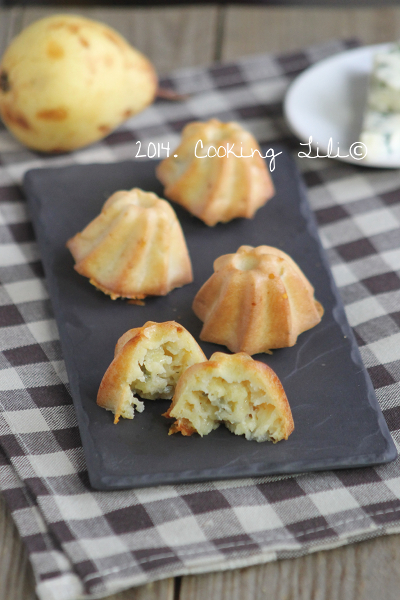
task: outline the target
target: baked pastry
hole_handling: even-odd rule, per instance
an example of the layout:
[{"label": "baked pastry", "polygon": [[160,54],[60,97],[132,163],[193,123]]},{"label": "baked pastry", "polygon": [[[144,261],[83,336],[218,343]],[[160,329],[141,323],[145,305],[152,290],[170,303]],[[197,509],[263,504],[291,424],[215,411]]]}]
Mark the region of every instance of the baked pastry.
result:
[{"label": "baked pastry", "polygon": [[172,434],[179,431],[186,436],[196,432],[203,436],[215,429],[223,422],[230,431],[237,435],[244,435],[249,440],[276,442],[287,438],[295,428],[289,404],[280,380],[271,368],[263,363],[254,360],[245,353],[230,355],[218,352],[212,355],[209,361],[194,365],[185,371],[179,381],[170,407],[165,416],[177,419],[168,432]]},{"label": "baked pastry", "polygon": [[175,288],[191,282],[193,278],[191,264],[185,240],[181,227],[174,211],[168,202],[151,193],[135,188],[129,191],[117,191],[105,203],[100,214],[81,231],[68,241],[67,245],[76,262],[75,269],[81,274],[89,278],[93,285],[114,299],[121,297],[136,299],[142,299],[149,295],[165,295]]},{"label": "baked pastry", "polygon": [[314,298],[314,288],[294,261],[284,251],[268,246],[241,246],[236,253],[221,256],[214,261],[214,273],[205,283],[194,298],[193,307],[194,312],[204,323],[200,336],[201,340],[225,345],[233,352],[244,351],[251,355],[273,349],[293,346],[296,342],[298,335],[318,324],[323,314],[323,307]]},{"label": "baked pastry", "polygon": [[165,196],[181,205],[211,227],[218,222],[226,222],[238,217],[252,218],[259,208],[265,204],[275,193],[273,183],[264,160],[259,154],[260,148],[254,137],[235,122],[223,123],[215,119],[205,122],[192,122],[183,129],[181,143],[174,153],[160,163],[156,171],[158,177],[165,187],[164,192]]},{"label": "baked pastry", "polygon": [[172,398],[178,380],[183,371],[195,363],[205,361],[206,357],[193,337],[184,327],[173,321],[158,323],[148,321],[142,327],[129,330],[117,342],[114,359],[108,368],[100,384],[97,399],[97,404],[115,414],[114,424],[118,422],[120,416],[129,419],[133,419],[135,406],[140,413],[144,408],[144,404],[136,395],[146,399],[168,399]]}]

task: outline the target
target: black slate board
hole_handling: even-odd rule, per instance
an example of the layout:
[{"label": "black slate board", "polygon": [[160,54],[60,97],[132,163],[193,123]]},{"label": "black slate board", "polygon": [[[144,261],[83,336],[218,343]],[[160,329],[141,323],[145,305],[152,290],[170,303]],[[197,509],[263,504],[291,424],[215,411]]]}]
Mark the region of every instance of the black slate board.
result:
[{"label": "black slate board", "polygon": [[[396,458],[396,451],[347,320],[319,240],[313,214],[309,208],[303,183],[289,154],[284,152],[277,159],[273,176],[277,193],[256,215],[254,220],[239,219],[210,228],[174,204],[185,234],[194,269],[194,283],[173,291],[166,297],[148,298],[144,307],[132,305],[123,300],[112,301],[74,271],[72,258],[64,243],[98,214],[104,201],[116,190],[140,187],[162,195],[162,188],[155,178],[155,161],[130,161],[112,164],[81,165],[55,169],[40,169],[27,172],[24,183],[56,317],[92,486],[103,490],[266,475],[363,466],[388,462]],[[170,422],[161,416],[170,401],[146,401],[145,411],[131,420],[123,420],[113,426],[113,415],[97,406],[95,401],[100,380],[112,359],[116,340],[128,329],[142,325],[148,320],[158,321],[177,320],[198,339],[202,324],[191,310],[192,301],[198,289],[213,272],[212,265],[217,256],[236,251],[241,244],[276,246],[291,255],[315,287],[316,297],[325,307],[324,317],[317,327],[301,335],[295,347],[277,350],[271,355],[261,354],[254,357],[265,362],[274,369],[282,381],[293,412],[295,430],[288,440],[276,444],[251,442],[232,434],[222,426],[204,438],[167,435]],[[208,358],[215,351],[227,351],[226,347],[201,343]]]}]

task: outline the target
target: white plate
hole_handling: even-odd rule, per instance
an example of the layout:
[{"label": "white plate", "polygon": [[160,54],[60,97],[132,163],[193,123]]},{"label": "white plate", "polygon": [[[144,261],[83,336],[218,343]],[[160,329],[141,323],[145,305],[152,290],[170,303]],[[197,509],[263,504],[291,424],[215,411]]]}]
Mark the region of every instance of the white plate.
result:
[{"label": "white plate", "polygon": [[[362,160],[356,158],[354,153],[363,151],[358,142],[361,130],[367,92],[369,75],[371,71],[373,58],[376,53],[388,48],[390,44],[381,44],[349,50],[320,61],[296,78],[289,88],[285,98],[284,109],[287,122],[293,133],[305,144],[299,151],[309,152],[308,141],[312,137],[313,156],[318,151],[319,155],[333,155],[340,151],[339,160],[369,167],[400,168],[399,159],[368,160],[368,155]],[[328,146],[331,138],[332,146],[330,152]]]}]

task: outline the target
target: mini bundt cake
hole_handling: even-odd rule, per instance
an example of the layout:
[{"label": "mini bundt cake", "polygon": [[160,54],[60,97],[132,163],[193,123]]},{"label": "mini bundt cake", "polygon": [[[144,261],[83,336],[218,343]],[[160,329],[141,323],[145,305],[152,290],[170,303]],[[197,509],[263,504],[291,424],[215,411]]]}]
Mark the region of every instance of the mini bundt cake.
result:
[{"label": "mini bundt cake", "polygon": [[251,355],[273,349],[293,346],[301,333],[319,324],[324,311],[320,303],[314,299],[314,289],[296,263],[284,251],[268,246],[241,246],[236,253],[221,256],[214,261],[214,273],[198,292],[193,303],[193,311],[204,323],[200,336],[201,340],[225,345],[233,352],[244,351]]},{"label": "mini bundt cake", "polygon": [[244,435],[249,440],[276,442],[287,438],[295,428],[289,404],[280,380],[272,369],[263,363],[254,360],[245,353],[230,355],[218,352],[212,355],[209,361],[193,365],[183,373],[177,385],[171,405],[165,416],[177,419],[168,432],[172,434],[179,431],[186,436],[196,432],[203,436],[215,429],[223,422],[230,431],[237,435]]},{"label": "mini bundt cake", "polygon": [[213,119],[205,123],[194,122],[187,125],[183,130],[181,143],[174,153],[160,163],[156,171],[158,177],[165,187],[164,192],[165,196],[181,205],[208,225],[213,226],[218,222],[226,222],[238,217],[252,218],[257,210],[267,202],[275,193],[273,183],[264,160],[259,154],[260,148],[254,137],[235,122],[225,123]]},{"label": "mini bundt cake", "polygon": [[144,408],[144,403],[135,396],[147,399],[172,399],[177,382],[183,371],[195,363],[205,361],[206,357],[193,337],[184,327],[173,321],[158,323],[148,321],[144,326],[127,331],[117,342],[114,359],[108,368],[100,384],[96,404],[115,413],[114,423],[118,423],[120,416],[129,419],[134,418],[134,406],[141,413]]},{"label": "mini bundt cake", "polygon": [[142,299],[149,295],[165,295],[175,288],[191,282],[193,278],[191,264],[185,240],[181,227],[174,211],[167,201],[160,199],[155,194],[135,188],[129,191],[117,191],[105,203],[100,214],[81,231],[68,241],[67,245],[76,262],[75,269],[81,274],[89,278],[93,285],[114,299],[121,297],[136,299]]}]

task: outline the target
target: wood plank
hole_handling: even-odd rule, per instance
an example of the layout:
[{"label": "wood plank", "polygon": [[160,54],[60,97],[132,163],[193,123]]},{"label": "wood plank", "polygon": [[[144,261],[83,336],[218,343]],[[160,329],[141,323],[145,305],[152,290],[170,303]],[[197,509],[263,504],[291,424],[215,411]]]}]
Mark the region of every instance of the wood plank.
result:
[{"label": "wood plank", "polygon": [[94,8],[80,9],[76,7],[70,8],[57,8],[50,10],[44,7],[26,8],[23,13],[23,26],[49,14],[64,13],[77,14],[105,22],[117,30],[134,46],[145,54],[154,64],[159,74],[164,74],[176,68],[210,64],[214,59],[215,55],[218,8],[203,6],[193,7],[179,8],[172,7],[164,8]]},{"label": "wood plank", "polygon": [[3,54],[3,53],[13,37],[20,31],[22,19],[22,8],[18,7],[19,8],[0,8],[0,58]]},{"label": "wood plank", "polygon": [[320,8],[310,7],[272,8],[264,6],[251,8],[237,7],[226,8],[223,45],[221,56],[223,60],[233,60],[243,55],[264,52],[286,52],[331,39],[358,38],[364,43],[371,44],[397,40],[400,36],[400,8],[363,8],[359,9],[339,8]]},{"label": "wood plank", "polygon": [[130,588],[130,589],[111,596],[107,596],[104,600],[174,600],[174,578],[164,580],[150,583],[146,585],[135,588]]},{"label": "wood plank", "polygon": [[33,600],[36,598],[34,585],[34,579],[32,569],[27,557],[27,553],[12,519],[2,494],[0,494],[0,600]]},{"label": "wood plank", "polygon": [[359,543],[328,551],[323,551],[295,559],[287,559],[250,568],[182,578],[179,600],[204,600],[208,598],[215,600],[286,600],[398,600],[400,585],[400,571],[398,567],[400,559],[400,535],[393,535]]},{"label": "wood plank", "polygon": [[[29,561],[27,552],[11,516],[2,494],[0,492],[0,600],[36,600],[34,575]],[[103,600],[174,600],[174,579],[170,578],[134,588],[109,596]]]},{"label": "wood plank", "polygon": [[112,16],[110,11],[98,10],[94,12],[94,18],[105,21],[117,29],[122,17],[125,24],[123,33],[130,42],[152,60],[160,74],[164,74],[178,68],[209,64],[214,60],[217,19],[217,9],[213,7],[193,7],[177,8],[169,7],[167,8],[158,8],[113,11]]}]

